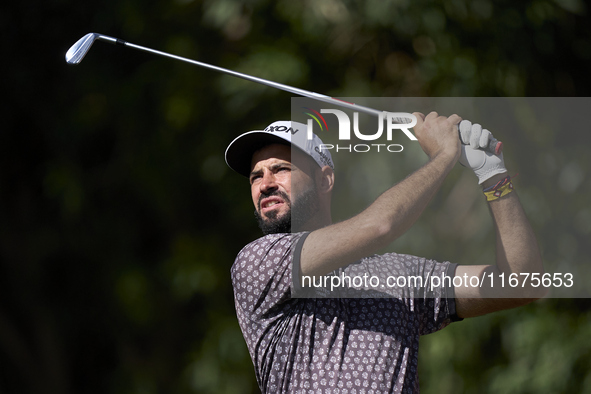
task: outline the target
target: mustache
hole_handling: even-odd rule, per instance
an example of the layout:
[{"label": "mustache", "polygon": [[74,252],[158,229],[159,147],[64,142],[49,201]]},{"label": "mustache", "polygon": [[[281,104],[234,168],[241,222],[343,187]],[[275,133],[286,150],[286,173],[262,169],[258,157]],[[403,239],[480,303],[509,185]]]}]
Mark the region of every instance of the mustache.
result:
[{"label": "mustache", "polygon": [[261,192],[258,202],[258,208],[260,212],[261,207],[261,203],[262,199],[273,196],[277,196],[282,198],[289,206],[291,206],[291,202],[288,195],[284,192],[279,190],[275,190],[268,193],[265,193]]}]

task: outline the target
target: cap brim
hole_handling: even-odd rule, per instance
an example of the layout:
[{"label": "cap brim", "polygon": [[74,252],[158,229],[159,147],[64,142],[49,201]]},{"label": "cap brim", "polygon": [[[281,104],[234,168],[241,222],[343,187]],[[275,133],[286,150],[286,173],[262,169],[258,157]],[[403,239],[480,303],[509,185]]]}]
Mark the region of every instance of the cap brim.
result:
[{"label": "cap brim", "polygon": [[252,131],[241,135],[232,141],[226,150],[225,155],[226,162],[229,167],[238,173],[246,177],[250,177],[252,157],[255,152],[265,146],[271,144],[281,144],[291,146],[291,142],[275,134],[264,131]]}]

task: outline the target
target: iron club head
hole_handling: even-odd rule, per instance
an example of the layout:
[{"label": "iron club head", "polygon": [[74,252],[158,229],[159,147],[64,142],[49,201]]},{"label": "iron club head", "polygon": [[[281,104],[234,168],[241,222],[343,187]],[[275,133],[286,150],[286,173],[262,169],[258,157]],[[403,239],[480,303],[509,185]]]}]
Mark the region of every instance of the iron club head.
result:
[{"label": "iron club head", "polygon": [[66,53],[65,57],[67,64],[79,64],[89,50],[92,45],[99,35],[100,34],[94,33],[88,33],[77,41],[76,43],[72,45]]}]

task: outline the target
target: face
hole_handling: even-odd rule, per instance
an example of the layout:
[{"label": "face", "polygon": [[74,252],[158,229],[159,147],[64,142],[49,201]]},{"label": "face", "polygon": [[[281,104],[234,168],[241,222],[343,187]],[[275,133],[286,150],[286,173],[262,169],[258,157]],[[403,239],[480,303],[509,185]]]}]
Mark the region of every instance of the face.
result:
[{"label": "face", "polygon": [[310,218],[318,212],[318,198],[313,177],[313,167],[307,157],[297,158],[296,163],[304,163],[299,167],[294,164],[291,159],[291,148],[285,145],[273,144],[260,149],[253,155],[250,179],[252,199],[255,207],[255,216],[261,229],[265,234],[278,233],[286,233],[302,229]]}]

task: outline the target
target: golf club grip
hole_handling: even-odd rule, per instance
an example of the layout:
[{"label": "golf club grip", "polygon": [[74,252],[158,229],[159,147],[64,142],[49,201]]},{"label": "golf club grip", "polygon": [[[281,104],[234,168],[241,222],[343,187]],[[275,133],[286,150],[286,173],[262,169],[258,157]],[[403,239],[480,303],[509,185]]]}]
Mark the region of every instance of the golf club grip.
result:
[{"label": "golf club grip", "polygon": [[497,156],[501,154],[503,149],[503,142],[499,141],[493,137],[491,137],[489,141],[489,143],[486,149],[486,151],[487,151]]}]

